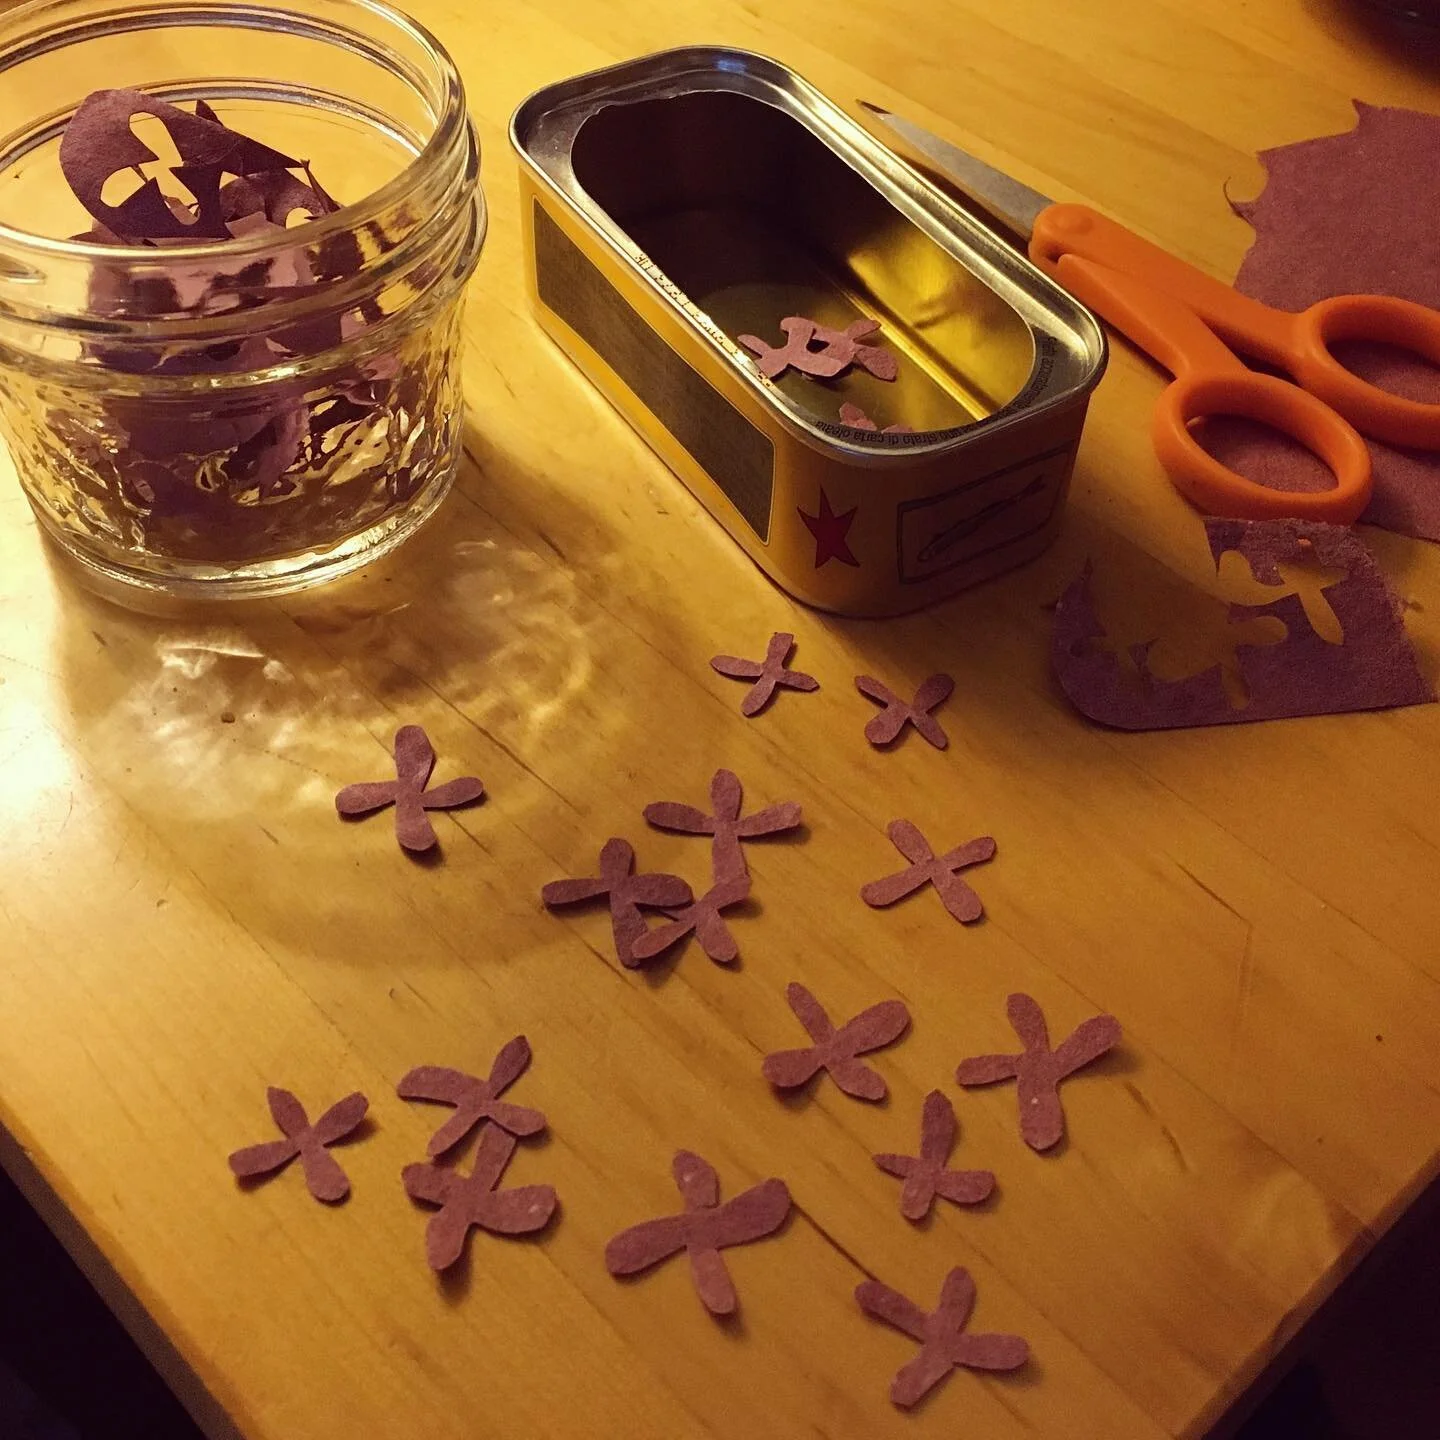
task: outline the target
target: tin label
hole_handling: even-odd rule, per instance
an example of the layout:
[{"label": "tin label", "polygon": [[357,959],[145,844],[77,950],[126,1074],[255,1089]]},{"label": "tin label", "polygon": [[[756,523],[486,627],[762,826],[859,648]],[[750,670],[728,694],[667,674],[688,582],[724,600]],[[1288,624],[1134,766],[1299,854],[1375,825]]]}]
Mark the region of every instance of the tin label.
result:
[{"label": "tin label", "polygon": [[941,494],[899,504],[897,508],[899,573],[901,584],[918,583],[1033,535],[1050,523],[1074,460],[1075,442],[1017,462]]},{"label": "tin label", "polygon": [[768,541],[774,482],[774,448],[771,439],[756,428],[655,333],[537,202],[533,208],[537,287],[541,300],[588,344],[718,486],[761,540]]}]

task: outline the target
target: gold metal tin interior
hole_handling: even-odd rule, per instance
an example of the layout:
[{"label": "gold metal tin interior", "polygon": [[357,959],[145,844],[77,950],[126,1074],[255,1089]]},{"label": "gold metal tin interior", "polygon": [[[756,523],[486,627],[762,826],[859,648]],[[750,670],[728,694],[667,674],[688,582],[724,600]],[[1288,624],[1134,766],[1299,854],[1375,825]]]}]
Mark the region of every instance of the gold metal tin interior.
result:
[{"label": "gold metal tin interior", "polygon": [[834,382],[818,382],[791,369],[776,382],[800,414],[836,422],[842,399],[860,405],[874,420],[934,433],[985,419],[1016,396],[1031,374],[1035,351],[1030,330],[1015,309],[899,212],[814,134],[790,115],[745,94],[704,91],[606,108],[581,125],[571,156],[576,181],[693,304],[731,337],[749,333],[780,344],[779,318],[798,314],[839,329],[862,317],[880,320],[885,343],[901,360],[899,379],[888,384],[857,368]]}]

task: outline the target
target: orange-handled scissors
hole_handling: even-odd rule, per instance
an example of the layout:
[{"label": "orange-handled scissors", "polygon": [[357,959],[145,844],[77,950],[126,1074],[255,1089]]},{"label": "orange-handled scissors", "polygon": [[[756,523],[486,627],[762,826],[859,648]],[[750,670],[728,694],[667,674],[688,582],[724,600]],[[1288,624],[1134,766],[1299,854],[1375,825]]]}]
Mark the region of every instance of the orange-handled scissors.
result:
[{"label": "orange-handled scissors", "polygon": [[[1407,399],[1373,386],[1345,368],[1329,349],[1337,341],[1360,340],[1398,346],[1440,366],[1440,312],[1399,298],[1365,295],[1328,298],[1297,314],[1273,309],[1232,289],[1087,206],[1056,203],[902,117],[865,105],[1006,226],[1029,239],[1030,259],[1174,375],[1156,407],[1151,434],[1158,459],[1179,491],[1205,513],[1248,520],[1290,516],[1350,524],[1368,503],[1372,483],[1369,453],[1360,434],[1405,447],[1440,448],[1440,406]],[[1221,415],[1245,416],[1285,433],[1319,456],[1335,474],[1337,485],[1328,491],[1301,493],[1268,489],[1230,470],[1205,451],[1189,428],[1195,421]],[[1292,375],[1295,384],[1247,368],[1234,352],[1239,351]]]}]

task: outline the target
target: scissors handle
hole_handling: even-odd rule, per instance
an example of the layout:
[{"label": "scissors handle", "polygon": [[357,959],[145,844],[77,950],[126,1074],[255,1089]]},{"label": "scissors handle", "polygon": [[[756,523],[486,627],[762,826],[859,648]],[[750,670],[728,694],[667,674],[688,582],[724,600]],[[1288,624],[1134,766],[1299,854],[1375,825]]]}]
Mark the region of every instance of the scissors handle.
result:
[{"label": "scissors handle", "polygon": [[1088,206],[1056,203],[1046,209],[1036,218],[1029,246],[1030,258],[1053,276],[1062,257],[1072,255],[1141,280],[1152,290],[1163,293],[1197,314],[1229,343],[1280,368],[1288,368],[1296,317],[1251,299]]},{"label": "scissors handle", "polygon": [[[1152,418],[1152,443],[1157,456],[1176,488],[1203,512],[1230,518],[1258,520],[1292,517],[1341,525],[1354,524],[1369,503],[1373,482],[1370,453],[1359,433],[1334,410],[1306,391],[1279,378],[1243,369],[1232,372],[1194,373],[1175,379],[1162,393]],[[1335,475],[1335,487],[1319,492],[1284,491],[1257,484],[1225,466],[1200,445],[1191,427],[1197,421],[1224,415],[1253,419],[1291,437],[1320,458]]]},{"label": "scissors handle", "polygon": [[1440,406],[1396,395],[1362,379],[1335,358],[1331,348],[1336,341],[1360,341],[1391,346],[1419,355],[1433,366],[1440,367],[1440,311],[1396,297],[1356,295],[1331,297],[1318,302],[1297,315],[1292,347],[1286,368],[1303,387],[1341,413],[1366,435],[1394,445],[1440,450]]},{"label": "scissors handle", "polygon": [[[1357,519],[1369,501],[1372,485],[1370,454],[1360,434],[1328,404],[1285,380],[1248,370],[1193,310],[1136,277],[1067,253],[1052,270],[1063,285],[1171,371],[1175,378],[1159,398],[1152,423],[1152,439],[1157,456],[1176,488],[1206,514],[1245,519],[1297,517],[1347,525]],[[1288,435],[1318,456],[1334,473],[1337,485],[1319,493],[1273,490],[1232,471],[1203,449],[1190,427],[1197,421],[1232,414],[1257,421]]]},{"label": "scissors handle", "polygon": [[1333,356],[1330,346],[1338,341],[1365,341],[1406,349],[1440,368],[1440,312],[1393,296],[1344,296],[1325,299],[1298,313],[1276,310],[1238,292],[1087,206],[1055,203],[1037,216],[1030,244],[1031,259],[1053,276],[1063,256],[1074,255],[1138,278],[1190,308],[1230,345],[1291,374],[1302,387],[1322,399],[1368,436],[1391,444],[1440,449],[1440,405],[1401,397],[1362,380]]}]

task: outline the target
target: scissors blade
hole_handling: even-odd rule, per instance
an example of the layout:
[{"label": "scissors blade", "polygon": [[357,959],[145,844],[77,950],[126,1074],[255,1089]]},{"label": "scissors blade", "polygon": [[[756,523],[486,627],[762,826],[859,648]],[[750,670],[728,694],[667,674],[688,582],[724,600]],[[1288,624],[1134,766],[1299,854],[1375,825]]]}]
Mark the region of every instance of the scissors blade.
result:
[{"label": "scissors blade", "polygon": [[1018,235],[1028,239],[1038,215],[1052,203],[1050,199],[913,122],[861,99],[860,104],[957,184],[963,192]]}]

